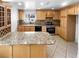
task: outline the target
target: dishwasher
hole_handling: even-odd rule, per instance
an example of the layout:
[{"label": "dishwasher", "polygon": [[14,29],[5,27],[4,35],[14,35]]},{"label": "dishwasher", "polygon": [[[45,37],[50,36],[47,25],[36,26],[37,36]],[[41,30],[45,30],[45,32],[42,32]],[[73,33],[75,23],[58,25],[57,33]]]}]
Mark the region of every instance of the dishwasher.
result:
[{"label": "dishwasher", "polygon": [[42,26],[35,26],[35,31],[37,32],[41,32],[42,30]]}]

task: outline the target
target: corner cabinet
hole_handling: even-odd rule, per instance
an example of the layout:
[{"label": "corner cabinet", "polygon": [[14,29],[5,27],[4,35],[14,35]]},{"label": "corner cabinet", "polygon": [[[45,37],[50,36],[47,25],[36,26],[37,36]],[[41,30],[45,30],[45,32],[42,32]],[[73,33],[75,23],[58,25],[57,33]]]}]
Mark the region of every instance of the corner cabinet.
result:
[{"label": "corner cabinet", "polygon": [[0,5],[0,37],[2,37],[11,31],[11,9],[6,7],[7,6]]}]

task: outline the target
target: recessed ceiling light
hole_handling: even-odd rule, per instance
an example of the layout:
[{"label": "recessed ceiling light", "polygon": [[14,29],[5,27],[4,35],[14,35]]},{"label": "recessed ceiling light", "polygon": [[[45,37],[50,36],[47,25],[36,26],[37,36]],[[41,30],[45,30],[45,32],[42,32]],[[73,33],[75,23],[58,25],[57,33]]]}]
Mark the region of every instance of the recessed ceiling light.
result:
[{"label": "recessed ceiling light", "polygon": [[52,9],[54,9],[53,7]]},{"label": "recessed ceiling light", "polygon": [[42,8],[38,8],[36,9],[40,9]]},{"label": "recessed ceiling light", "polygon": [[30,2],[26,2],[25,7],[26,9],[31,8],[29,7],[31,3]]},{"label": "recessed ceiling light", "polygon": [[42,6],[45,4],[42,2],[39,4]]},{"label": "recessed ceiling light", "polygon": [[68,5],[68,2],[65,2],[63,3],[62,4],[63,7]]},{"label": "recessed ceiling light", "polygon": [[17,4],[20,6],[23,4],[20,2]]}]

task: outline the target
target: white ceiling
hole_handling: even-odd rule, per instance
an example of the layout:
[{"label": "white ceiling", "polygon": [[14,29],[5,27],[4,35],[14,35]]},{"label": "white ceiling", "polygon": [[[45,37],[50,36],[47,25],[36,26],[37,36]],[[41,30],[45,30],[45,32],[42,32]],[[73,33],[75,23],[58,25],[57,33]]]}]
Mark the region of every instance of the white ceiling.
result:
[{"label": "white ceiling", "polygon": [[[61,5],[64,3],[67,3],[66,6],[71,4],[73,4],[79,2],[79,0],[14,0],[10,1],[12,0],[6,0],[11,4],[12,4],[16,6],[18,6],[18,8],[24,8],[25,9],[27,7],[39,9],[52,9],[50,8],[58,9],[64,7],[66,7]],[[20,3],[21,1],[22,5],[18,5],[18,3]],[[40,3],[43,3],[41,6]],[[29,2],[28,4],[27,6],[27,2]]]}]

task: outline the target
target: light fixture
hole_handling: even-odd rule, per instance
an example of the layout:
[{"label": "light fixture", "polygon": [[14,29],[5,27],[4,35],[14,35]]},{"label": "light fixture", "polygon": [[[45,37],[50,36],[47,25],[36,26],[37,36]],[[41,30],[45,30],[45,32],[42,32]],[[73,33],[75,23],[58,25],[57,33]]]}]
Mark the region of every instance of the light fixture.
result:
[{"label": "light fixture", "polygon": [[17,4],[20,6],[23,4],[20,2]]},{"label": "light fixture", "polygon": [[68,5],[68,2],[65,2],[61,4],[63,7]]},{"label": "light fixture", "polygon": [[53,9],[55,8],[50,8]]},{"label": "light fixture", "polygon": [[25,4],[25,8],[28,9],[31,3],[30,2],[26,2]]},{"label": "light fixture", "polygon": [[25,4],[25,9],[36,9],[36,7],[35,2],[29,1],[27,1],[23,4]]},{"label": "light fixture", "polygon": [[38,8],[36,9],[40,9],[42,8]]},{"label": "light fixture", "polygon": [[45,4],[42,2],[39,4],[42,6]]}]

